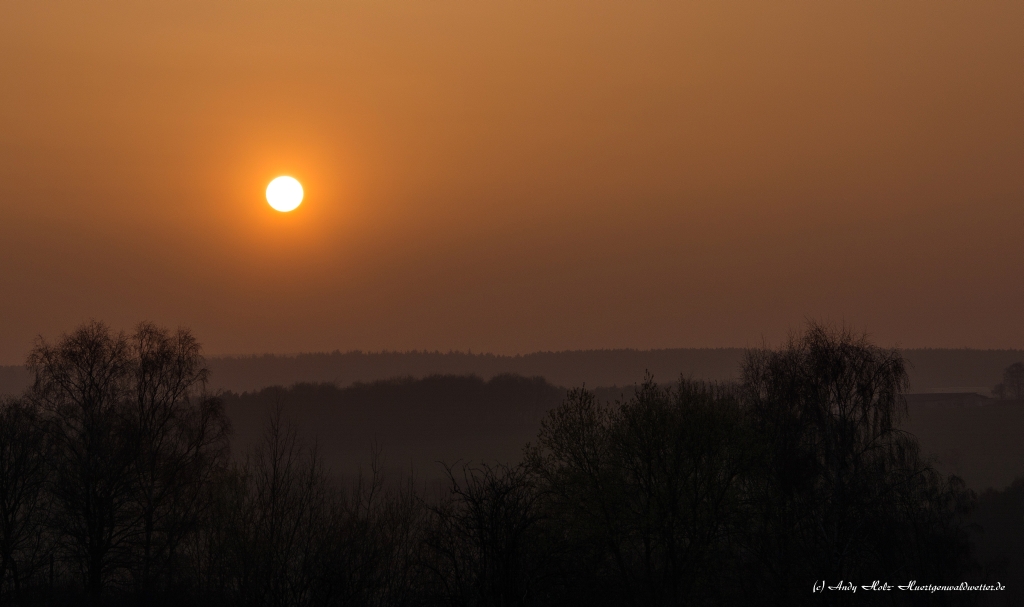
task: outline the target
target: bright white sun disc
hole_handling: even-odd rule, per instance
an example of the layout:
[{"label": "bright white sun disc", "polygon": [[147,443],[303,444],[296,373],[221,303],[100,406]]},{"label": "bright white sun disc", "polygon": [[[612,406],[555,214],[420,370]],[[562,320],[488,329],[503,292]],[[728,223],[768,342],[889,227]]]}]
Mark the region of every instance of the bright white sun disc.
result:
[{"label": "bright white sun disc", "polygon": [[271,207],[280,212],[288,212],[293,210],[299,206],[303,199],[304,194],[302,186],[296,179],[286,176],[280,176],[271,181],[266,190],[266,198]]}]

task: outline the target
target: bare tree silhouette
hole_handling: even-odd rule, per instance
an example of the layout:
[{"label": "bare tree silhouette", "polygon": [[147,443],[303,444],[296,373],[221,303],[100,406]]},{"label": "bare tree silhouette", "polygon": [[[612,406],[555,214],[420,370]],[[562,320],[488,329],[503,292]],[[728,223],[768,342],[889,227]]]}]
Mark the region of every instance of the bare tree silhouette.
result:
[{"label": "bare tree silhouette", "polygon": [[50,490],[56,506],[52,521],[56,530],[67,540],[68,556],[83,565],[87,595],[98,605],[105,585],[112,573],[125,565],[128,543],[135,531],[132,498],[132,466],[135,459],[137,439],[131,427],[127,406],[131,368],[128,340],[124,334],[114,334],[102,323],[92,322],[65,336],[55,346],[40,341],[29,357],[28,366],[36,377],[28,398],[43,410],[47,418],[47,431],[53,443]]},{"label": "bare tree silhouette", "polygon": [[725,601],[731,591],[725,580],[738,570],[736,537],[743,525],[743,479],[753,465],[754,445],[744,427],[740,403],[730,388],[683,380],[674,388],[660,388],[649,375],[631,398],[615,407],[599,405],[587,390],[573,390],[563,405],[546,419],[531,459],[557,523],[568,529],[579,568],[573,575],[585,582],[580,604],[678,605],[710,600]]},{"label": "bare tree silhouette", "polygon": [[482,465],[476,467],[464,466],[458,476],[450,466],[446,468],[450,485],[446,498],[430,507],[432,526],[425,543],[424,563],[432,575],[431,596],[442,605],[535,605],[544,594],[543,582],[552,572],[550,559],[546,558],[541,496],[527,467],[523,465]]},{"label": "bare tree silhouette", "polygon": [[[283,606],[771,605],[844,604],[856,599],[843,594],[811,595],[814,580],[918,579],[944,583],[968,575],[972,566],[965,520],[976,499],[956,477],[944,477],[923,462],[914,437],[900,430],[908,372],[902,356],[849,331],[812,324],[781,347],[748,352],[740,384],[721,385],[682,379],[672,386],[657,385],[649,373],[628,398],[605,404],[584,388],[574,389],[543,420],[537,440],[518,463],[446,467],[448,486],[430,498],[411,478],[403,486],[384,482],[381,450],[374,448],[370,473],[345,484],[332,477],[315,444],[306,442],[288,417],[298,412],[279,402],[244,459],[228,460],[229,427],[220,400],[205,392],[207,373],[198,343],[186,329],[172,332],[144,322],[128,335],[93,321],[49,344],[40,339],[27,361],[35,381],[22,399],[0,403],[0,602],[59,604],[58,593],[34,594],[58,577],[68,602],[106,603]],[[523,381],[506,377],[488,382],[508,398],[492,401],[515,412]],[[988,495],[986,520],[1000,520],[1021,491]],[[431,399],[458,385],[483,386],[483,381],[457,382],[429,380]],[[393,397],[396,386],[414,400],[417,382],[378,385]],[[957,593],[925,597],[933,602],[956,604],[972,597]],[[529,394],[550,396],[543,382],[528,379]],[[893,594],[891,604],[915,604],[920,597]],[[279,390],[261,392],[261,398],[299,393]],[[492,418],[515,423],[507,413]]]},{"label": "bare tree silhouette", "polygon": [[188,331],[179,330],[173,334],[148,323],[142,323],[129,339],[132,401],[128,413],[137,438],[136,460],[132,468],[137,511],[141,526],[137,540],[139,554],[133,560],[138,586],[144,597],[152,603],[159,574],[166,576],[165,586],[174,581],[179,548],[185,535],[194,530],[199,510],[205,507],[203,488],[226,462],[229,428],[218,400],[203,393],[207,376],[198,343]]},{"label": "bare tree silhouette", "polygon": [[128,585],[132,580],[141,592],[152,599],[158,577],[169,585],[181,539],[193,528],[204,493],[202,489],[226,457],[228,425],[217,400],[202,395],[206,374],[198,343],[185,329],[173,334],[143,322],[132,335],[113,332],[102,323],[92,322],[61,338],[55,345],[39,341],[27,362],[36,379],[26,398],[42,413],[49,442],[49,494],[53,501],[52,526],[66,541],[66,556],[83,566],[87,594],[98,604],[108,582]]},{"label": "bare tree silhouette", "polygon": [[[0,401],[0,603],[6,603],[10,593],[16,601],[21,600],[22,580],[30,577],[47,559],[52,544],[50,536],[44,532],[48,506],[44,493],[49,445],[40,417],[34,408],[19,400]],[[11,581],[12,593],[7,592],[8,575]]]},{"label": "bare tree silhouette", "polygon": [[874,347],[864,336],[812,323],[804,334],[792,337],[782,349],[750,351],[743,367],[744,393],[754,430],[767,447],[761,470],[750,477],[749,492],[753,527],[748,546],[765,587],[771,589],[773,600],[795,605],[810,599],[796,580],[824,580],[881,579],[887,576],[947,576],[963,571],[969,553],[964,519],[973,497],[956,478],[948,483],[919,459],[916,440],[897,428],[907,409],[903,395],[908,383],[905,363],[898,351]]}]

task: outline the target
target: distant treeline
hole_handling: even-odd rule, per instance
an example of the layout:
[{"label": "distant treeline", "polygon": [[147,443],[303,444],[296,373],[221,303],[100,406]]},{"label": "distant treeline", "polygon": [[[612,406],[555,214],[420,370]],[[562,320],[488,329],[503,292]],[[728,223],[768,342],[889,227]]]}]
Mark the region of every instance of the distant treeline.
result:
[{"label": "distant treeline", "polygon": [[333,384],[296,384],[288,388],[275,387],[241,394],[230,392],[222,395],[225,411],[233,426],[232,448],[240,455],[261,439],[267,419],[280,407],[285,419],[315,443],[328,469],[348,477],[368,468],[372,451],[377,448],[384,456],[379,463],[395,473],[414,473],[425,480],[435,479],[443,472],[438,462],[494,460],[511,461],[521,457],[524,444],[535,436],[542,417],[561,403],[567,391],[538,378],[527,378],[515,375],[498,375],[486,381],[476,376],[430,376],[421,379],[403,378],[353,384],[343,389]]},{"label": "distant treeline", "polygon": [[[696,349],[680,348],[656,350],[611,349],[607,350],[544,352],[512,356],[455,352],[347,352],[301,354],[293,356],[268,355],[249,357],[223,357],[210,359],[212,385],[238,392],[301,382],[332,382],[341,386],[396,377],[423,377],[436,374],[477,375],[486,378],[509,373],[530,377],[538,376],[557,386],[568,387],[585,385],[593,387],[632,386],[649,371],[658,381],[673,382],[682,375],[688,378],[711,381],[735,380],[740,377],[745,350],[740,348],[716,348]],[[1004,369],[1012,363],[1024,360],[1024,350],[926,349],[909,349],[901,352],[908,364],[911,391],[932,391],[950,388],[975,388],[989,390],[1001,381]]]},{"label": "distant treeline", "polygon": [[[1020,604],[1022,485],[979,495],[929,465],[914,436],[901,430],[908,379],[903,357],[849,333],[815,325],[779,349],[747,352],[739,382],[716,383],[683,379],[668,387],[645,377],[624,399],[608,403],[581,386],[565,392],[536,377],[433,377],[339,387],[308,384],[241,395],[208,393],[198,344],[185,329],[172,333],[145,323],[128,335],[92,322],[53,344],[40,343],[29,356],[33,387],[0,405],[0,604],[317,606],[625,606],[859,604],[863,593],[811,591],[820,582],[1006,586],[1003,591],[897,592],[885,596],[885,604]],[[388,484],[382,475],[385,446],[371,447],[365,474],[339,480],[328,471],[319,438],[303,432],[332,415],[397,433],[390,444],[444,442],[455,433],[493,444],[504,428],[542,416],[530,443],[504,462],[446,463],[445,483],[427,490],[410,475]],[[231,457],[232,418],[249,438]],[[335,435],[331,443],[373,438]]]},{"label": "distant treeline", "polygon": [[[345,352],[223,357],[209,358],[211,388],[239,392],[252,391],[274,386],[287,386],[297,383],[334,383],[340,386],[399,377],[424,377],[432,375],[477,375],[486,379],[503,374],[543,377],[552,384],[564,387],[584,385],[594,387],[631,386],[648,371],[659,381],[674,381],[682,374],[689,378],[716,381],[738,379],[745,350],[738,348],[678,349],[654,350],[611,349],[607,350],[544,352],[511,356],[457,352]],[[970,388],[987,391],[999,383],[1007,366],[1024,360],[1024,350],[932,349],[909,349],[901,351],[908,363],[911,392],[922,392]],[[22,366],[0,366],[0,394],[18,394],[27,386],[31,377]]]},{"label": "distant treeline", "polygon": [[285,386],[298,382],[332,382],[341,386],[396,377],[423,377],[433,375],[476,375],[486,379],[503,374],[515,374],[528,377],[543,377],[552,384],[565,387],[582,385],[595,386],[633,385],[647,370],[663,381],[675,381],[681,372],[696,378],[711,380],[735,379],[744,350],[724,348],[720,349],[630,350],[610,350],[547,352],[510,356],[456,352],[346,352],[303,354],[292,356],[266,355],[262,356],[211,358],[209,364],[214,384],[237,392],[277,385]]}]

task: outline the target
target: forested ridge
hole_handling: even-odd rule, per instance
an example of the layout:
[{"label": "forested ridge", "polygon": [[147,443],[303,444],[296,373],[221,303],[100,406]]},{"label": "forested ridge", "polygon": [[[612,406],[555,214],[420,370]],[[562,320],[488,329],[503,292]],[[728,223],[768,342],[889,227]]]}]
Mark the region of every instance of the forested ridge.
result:
[{"label": "forested ridge", "polygon": [[[909,378],[905,358],[849,332],[813,324],[782,347],[747,351],[736,382],[707,382],[685,378],[669,385],[641,377],[618,398],[579,386],[564,392],[539,378],[513,376],[412,379],[349,387],[347,411],[327,411],[340,388],[312,384],[258,392],[260,409],[228,415],[245,395],[211,393],[199,344],[190,333],[143,324],[129,335],[92,322],[52,343],[40,342],[27,359],[33,386],[0,408],[0,600],[6,604],[387,605],[739,605],[860,604],[864,593],[812,593],[815,581],[1004,584],[1001,592],[890,593],[889,604],[1013,604],[1020,599],[1018,544],[1022,501],[1020,485],[977,495],[958,478],[940,473],[921,453],[916,437],[902,429]],[[492,441],[512,424],[535,425],[531,440],[497,462],[444,457],[440,486],[387,468],[388,450],[410,442],[418,450],[454,426],[482,441]],[[395,435],[368,441],[362,474],[338,474],[325,461],[326,446],[292,418],[309,420],[328,414],[360,416]],[[396,403],[416,389],[425,402],[459,402],[443,420],[427,405],[419,414],[369,407],[370,394],[389,389]],[[246,442],[234,441],[231,419],[246,419]],[[301,393],[303,411],[289,410],[282,397]],[[342,444],[372,438],[336,435]]]},{"label": "forested ridge", "polygon": [[[713,381],[733,381],[740,377],[745,348],[676,348],[656,350],[615,349],[579,351],[539,352],[521,355],[502,355],[466,352],[368,352],[356,351],[286,355],[218,356],[207,359],[211,388],[239,393],[298,383],[332,383],[341,387],[360,382],[367,383],[399,377],[425,378],[434,375],[476,375],[485,379],[504,374],[514,374],[529,377],[541,376],[553,385],[567,388],[584,384],[593,387],[634,386],[648,370],[657,378],[675,378],[679,375]],[[911,348],[900,350],[907,361],[911,392],[929,392],[971,389],[987,394],[1000,380],[1003,370],[1007,365],[1024,360],[1024,351],[938,348]],[[0,366],[0,393],[18,394],[31,383],[31,374],[22,366]]]}]

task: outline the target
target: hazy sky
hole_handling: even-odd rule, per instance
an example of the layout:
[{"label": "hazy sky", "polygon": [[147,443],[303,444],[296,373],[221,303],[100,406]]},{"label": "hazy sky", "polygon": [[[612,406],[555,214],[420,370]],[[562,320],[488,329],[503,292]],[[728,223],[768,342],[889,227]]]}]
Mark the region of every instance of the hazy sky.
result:
[{"label": "hazy sky", "polygon": [[[1024,1],[859,0],[609,1],[514,0],[54,1],[4,0],[0,5],[0,363],[21,363],[38,333],[51,338],[92,317],[126,329],[143,319],[192,328],[210,354],[351,349],[455,349],[506,353],[602,347],[745,346],[780,338],[808,318],[844,320],[883,343],[910,346],[1024,347]],[[306,187],[306,201],[291,215],[272,211],[262,196],[268,181],[291,174]]]}]

